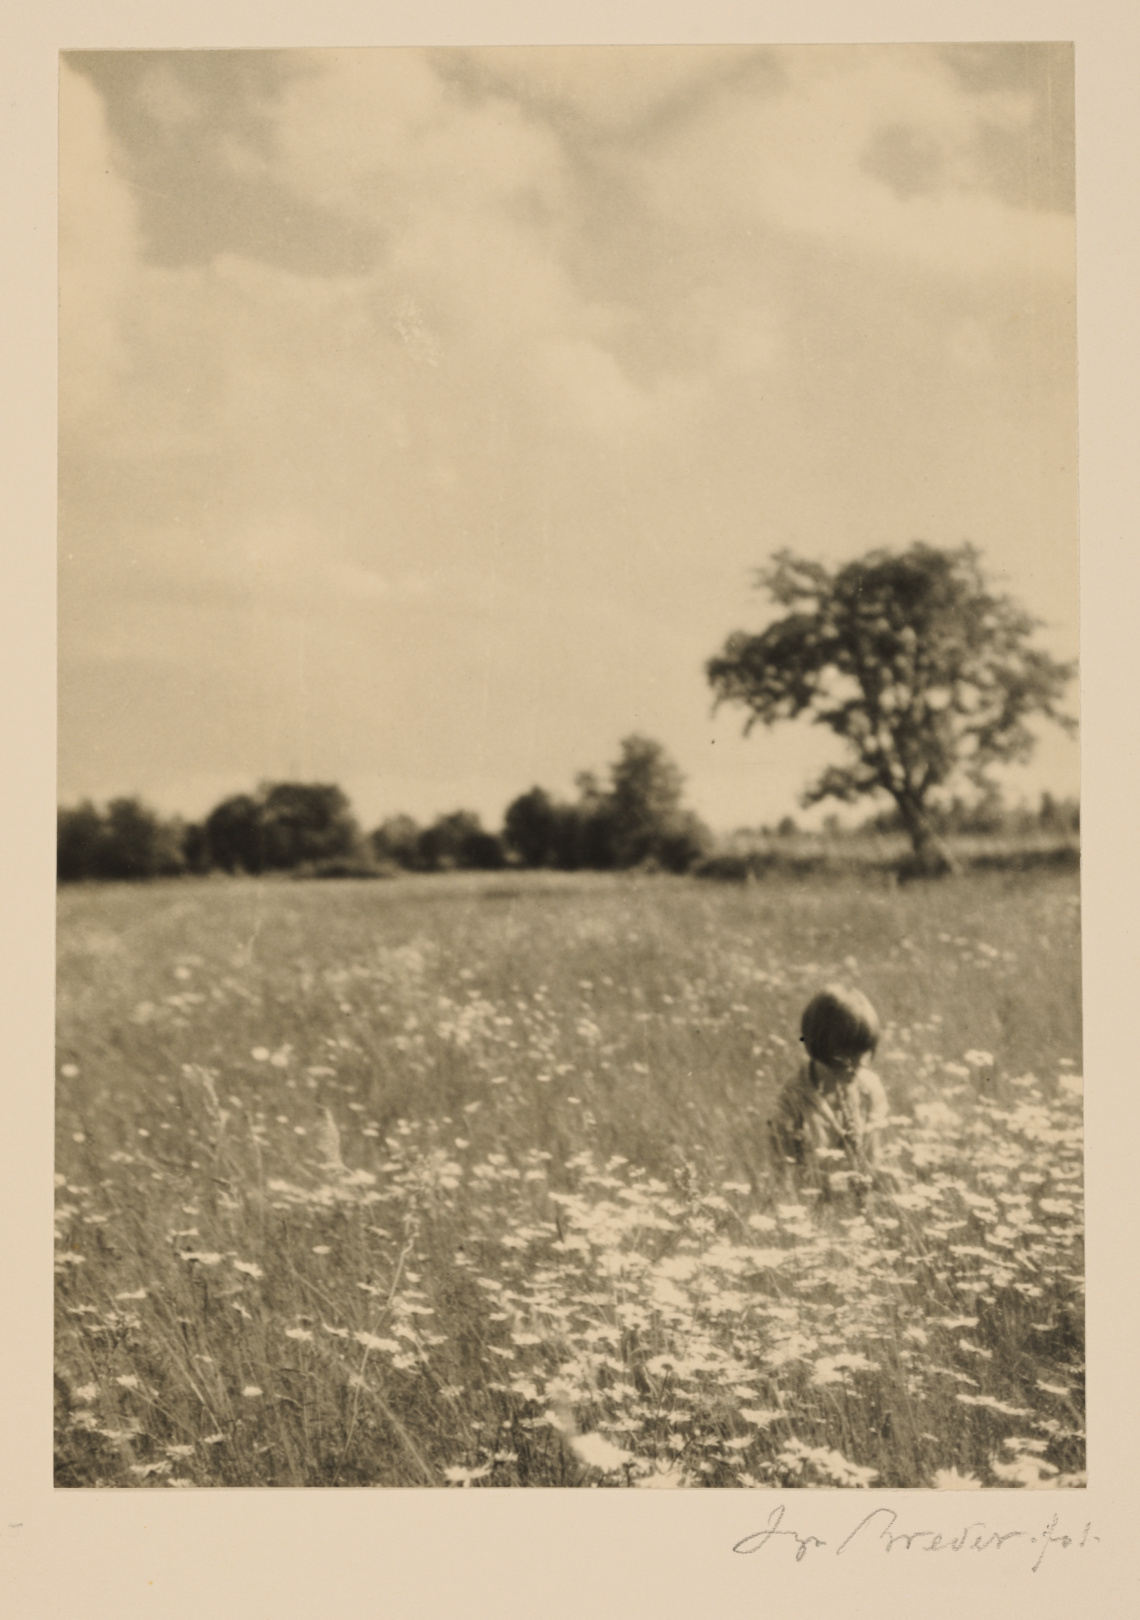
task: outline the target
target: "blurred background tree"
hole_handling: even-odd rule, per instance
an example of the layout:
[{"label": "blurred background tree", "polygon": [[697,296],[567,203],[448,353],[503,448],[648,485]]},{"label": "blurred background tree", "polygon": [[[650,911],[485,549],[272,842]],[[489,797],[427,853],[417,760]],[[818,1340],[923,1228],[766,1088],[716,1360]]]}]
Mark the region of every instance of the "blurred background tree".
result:
[{"label": "blurred background tree", "polygon": [[272,869],[289,869],[305,864],[359,856],[362,845],[362,835],[343,790],[335,784],[282,782],[262,785],[259,795],[265,866]]},{"label": "blurred background tree", "polygon": [[508,806],[504,818],[504,841],[525,867],[538,867],[560,864],[557,858],[559,810],[549,794],[536,785],[528,792],[519,796]]},{"label": "blurred background tree", "polygon": [[483,828],[479,814],[468,810],[459,810],[440,817],[420,834],[417,844],[418,865],[425,870],[471,869],[478,870],[496,870],[506,865],[506,856],[500,839]]},{"label": "blurred background tree", "polygon": [[186,869],[183,848],[185,829],[180,819],[166,821],[136,797],[120,797],[111,801],[102,813],[88,801],[57,813],[57,876],[61,882],[97,879],[136,880],[178,875]]},{"label": "blurred background tree", "polygon": [[225,799],[210,812],[203,825],[210,865],[231,873],[242,871],[256,875],[264,870],[264,845],[259,802],[249,794],[239,794]]},{"label": "blurred background tree", "polygon": [[634,733],[621,741],[619,757],[610,767],[608,788],[592,770],[577,775],[578,800],[570,804],[555,801],[542,787],[535,787],[508,805],[504,823],[504,841],[524,866],[554,866],[566,870],[588,868],[604,870],[654,864],[676,872],[686,871],[711,848],[711,835],[695,814],[682,805],[684,778],[660,742]]},{"label": "blurred background tree", "polygon": [[393,863],[409,870],[415,870],[418,864],[418,847],[421,831],[419,824],[412,817],[405,814],[398,814],[388,818],[368,836],[375,858],[381,862]]}]

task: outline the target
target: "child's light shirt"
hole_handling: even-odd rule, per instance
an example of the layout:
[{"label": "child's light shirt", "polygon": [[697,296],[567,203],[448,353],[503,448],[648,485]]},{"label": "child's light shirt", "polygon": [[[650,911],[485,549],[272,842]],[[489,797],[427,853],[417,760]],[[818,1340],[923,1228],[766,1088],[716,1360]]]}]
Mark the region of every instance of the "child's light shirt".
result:
[{"label": "child's light shirt", "polygon": [[813,1064],[808,1060],[780,1092],[769,1126],[776,1158],[802,1165],[816,1159],[821,1165],[832,1159],[831,1169],[841,1167],[834,1155],[842,1152],[848,1169],[876,1164],[879,1140],[889,1118],[889,1102],[881,1080],[870,1068],[860,1068],[850,1080],[837,1083],[827,1092],[813,1078]]}]

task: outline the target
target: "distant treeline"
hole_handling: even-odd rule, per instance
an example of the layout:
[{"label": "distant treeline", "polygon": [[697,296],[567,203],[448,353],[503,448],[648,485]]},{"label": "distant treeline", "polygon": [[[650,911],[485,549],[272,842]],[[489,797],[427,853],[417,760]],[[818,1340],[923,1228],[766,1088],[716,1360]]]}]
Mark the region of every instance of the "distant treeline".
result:
[{"label": "distant treeline", "polygon": [[[819,829],[804,829],[789,815],[773,825],[738,829],[720,841],[717,850],[695,868],[700,877],[740,883],[777,872],[796,877],[858,871],[889,876],[892,881],[915,877],[910,834],[894,809],[868,817],[856,825],[844,827],[835,815],[828,815]],[[991,788],[972,802],[956,797],[929,810],[932,830],[950,846],[960,869],[1025,869],[1042,865],[1072,867],[1079,863],[1079,802],[1074,798],[1059,799],[1045,791],[1037,806],[1005,807],[998,792]]]},{"label": "distant treeline", "polygon": [[[1035,837],[1042,833],[1075,839],[1080,829],[1079,801],[1075,798],[1059,799],[1044,791],[1037,806],[1007,806],[998,791],[991,789],[972,802],[956,796],[944,804],[932,804],[927,811],[933,832],[942,838]],[[835,840],[906,834],[906,826],[894,805],[867,818],[854,827],[843,828],[835,814],[825,816],[820,834],[805,834],[792,816],[786,816],[773,826],[739,830],[730,841],[748,843],[757,839],[788,839],[806,836]]]},{"label": "distant treeline", "polygon": [[[682,804],[684,778],[659,743],[637,734],[625,739],[604,783],[590,771],[577,776],[577,799],[562,801],[536,785],[508,805],[500,831],[487,830],[475,812],[459,809],[422,826],[408,815],[393,815],[368,834],[362,830],[343,791],[334,784],[281,782],[224,799],[200,822],[164,819],[134,796],[114,799],[101,811],[88,802],[58,812],[58,876],[60,881],[133,880],[217,872],[325,877],[378,877],[401,870],[425,873],[459,869],[493,871],[512,866],[570,871],[644,868],[722,876],[776,859],[782,847],[790,863],[817,858],[823,845],[835,850],[905,833],[896,811],[882,812],[847,830],[831,815],[819,833],[807,833],[788,815],[773,826],[739,829],[716,847],[707,826]],[[971,803],[956,797],[931,813],[935,829],[942,837],[1075,840],[1079,832],[1079,802],[1043,794],[1037,808],[1007,808],[992,790]]]},{"label": "distant treeline", "polygon": [[[1080,802],[1075,798],[1057,798],[1047,791],[1043,792],[1036,808],[1025,806],[1009,807],[1005,805],[999,792],[991,788],[971,803],[956,796],[944,805],[931,805],[929,815],[934,831],[942,837],[1008,837],[1031,836],[1041,832],[1074,839],[1080,832]],[[863,822],[863,830],[874,833],[901,833],[906,830],[898,812],[893,807]]]},{"label": "distant treeline", "polygon": [[394,815],[366,835],[341,788],[331,783],[264,783],[255,794],[239,794],[223,800],[200,822],[163,818],[135,797],[115,798],[102,811],[89,802],[58,811],[57,873],[60,881],[144,879],[221,872],[259,875],[276,872],[305,876],[379,876],[400,869],[426,873],[452,869],[495,870],[511,866],[607,870],[651,865],[676,873],[686,872],[712,851],[712,836],[698,817],[683,806],[683,777],[660,743],[637,734],[625,739],[604,783],[589,771],[578,775],[576,800],[563,802],[536,786],[509,804],[500,831],[485,830],[478,814],[460,808],[423,827],[408,815]]}]

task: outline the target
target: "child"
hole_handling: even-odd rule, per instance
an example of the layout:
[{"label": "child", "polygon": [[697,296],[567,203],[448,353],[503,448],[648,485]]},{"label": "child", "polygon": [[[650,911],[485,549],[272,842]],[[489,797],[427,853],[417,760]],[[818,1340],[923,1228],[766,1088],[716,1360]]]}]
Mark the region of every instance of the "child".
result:
[{"label": "child", "polygon": [[881,1027],[875,1010],[863,993],[830,986],[812,998],[801,1016],[801,1040],[806,1050],[806,1062],[781,1091],[768,1129],[776,1162],[789,1170],[796,1167],[836,1190],[849,1185],[852,1171],[862,1179],[869,1178],[878,1161],[879,1142],[890,1111],[882,1081],[863,1062],[877,1047]]}]

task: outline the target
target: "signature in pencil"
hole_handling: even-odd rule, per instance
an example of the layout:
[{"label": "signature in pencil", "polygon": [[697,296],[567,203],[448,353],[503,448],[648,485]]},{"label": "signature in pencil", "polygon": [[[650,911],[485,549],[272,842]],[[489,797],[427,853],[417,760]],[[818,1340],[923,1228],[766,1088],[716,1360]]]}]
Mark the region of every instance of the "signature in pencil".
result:
[{"label": "signature in pencil", "polygon": [[[1060,1516],[1057,1512],[1039,1534],[1017,1529],[997,1530],[983,1520],[970,1521],[951,1534],[932,1528],[898,1528],[900,1513],[885,1507],[870,1511],[832,1549],[835,1557],[872,1546],[890,1554],[897,1546],[906,1551],[963,1553],[999,1551],[1008,1544],[1038,1549],[1030,1570],[1038,1572],[1049,1549],[1085,1548],[1088,1543],[1100,1541],[1093,1533],[1090,1520],[1077,1535],[1060,1531]],[[780,1504],[769,1513],[766,1527],[740,1539],[733,1547],[735,1554],[756,1554],[775,1541],[794,1545],[795,1560],[800,1563],[809,1554],[833,1545],[820,1537],[785,1527],[786,1507]]]}]

